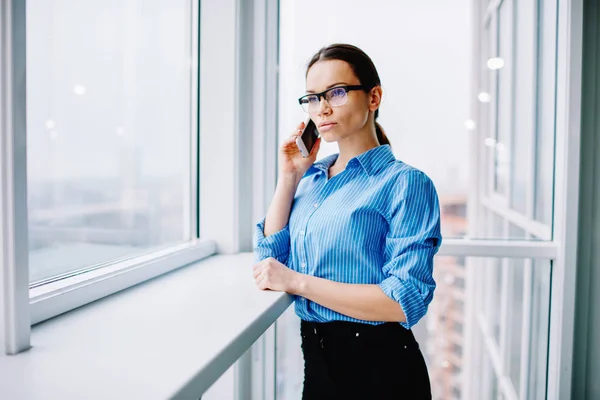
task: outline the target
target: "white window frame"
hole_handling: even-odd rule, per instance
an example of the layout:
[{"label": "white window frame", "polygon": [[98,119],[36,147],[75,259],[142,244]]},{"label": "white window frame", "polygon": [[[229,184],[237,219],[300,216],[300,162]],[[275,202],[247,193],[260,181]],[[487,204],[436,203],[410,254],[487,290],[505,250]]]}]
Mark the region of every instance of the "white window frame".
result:
[{"label": "white window frame", "polygon": [[15,22],[25,19],[25,1],[5,1],[1,2],[0,39],[1,108],[0,115],[1,126],[0,139],[0,225],[0,248],[3,286],[0,292],[2,297],[3,319],[0,323],[3,333],[3,347],[6,354],[15,354],[30,347],[29,297],[28,292],[29,279],[28,258],[26,160],[25,130],[26,125],[25,106],[25,26]]}]

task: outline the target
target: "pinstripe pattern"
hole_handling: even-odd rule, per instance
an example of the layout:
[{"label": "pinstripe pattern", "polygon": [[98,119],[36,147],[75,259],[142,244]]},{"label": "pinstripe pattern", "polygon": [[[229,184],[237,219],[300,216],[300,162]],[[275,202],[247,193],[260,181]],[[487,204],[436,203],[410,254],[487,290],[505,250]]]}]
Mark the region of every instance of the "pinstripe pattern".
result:
[{"label": "pinstripe pattern", "polygon": [[[401,324],[408,329],[424,316],[433,296],[435,282],[432,276],[433,257],[441,243],[439,203],[434,185],[424,173],[396,159],[388,144],[372,149],[350,160],[345,170],[328,180],[327,171],[337,158],[337,153],[317,162],[306,172],[297,189],[288,224],[284,229],[264,238],[264,219],[256,225],[255,250],[257,262],[272,256],[295,271],[345,283],[377,284],[385,294],[399,303],[407,317],[407,322]],[[376,324],[381,323],[356,320],[298,296],[295,303],[296,314],[303,320],[317,322],[340,320]]]}]

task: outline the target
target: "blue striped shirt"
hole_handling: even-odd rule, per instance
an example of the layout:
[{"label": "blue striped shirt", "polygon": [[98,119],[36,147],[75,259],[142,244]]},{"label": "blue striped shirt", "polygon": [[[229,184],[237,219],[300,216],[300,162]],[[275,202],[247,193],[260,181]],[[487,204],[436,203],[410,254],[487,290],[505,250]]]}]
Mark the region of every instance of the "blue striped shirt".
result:
[{"label": "blue striped shirt", "polygon": [[[282,230],[264,237],[264,219],[257,224],[254,249],[257,261],[272,257],[298,272],[343,283],[364,284],[377,284],[386,295],[400,304],[407,320],[400,324],[409,330],[425,315],[436,285],[433,276],[433,258],[441,243],[439,201],[433,182],[422,172],[396,159],[387,144],[369,150],[349,161],[345,170],[329,179],[328,170],[339,154],[331,155],[313,164],[301,179],[295,195],[288,223]],[[339,320],[376,324],[384,322],[362,321],[341,314],[297,295],[295,303],[296,313],[302,320],[316,322]]]}]

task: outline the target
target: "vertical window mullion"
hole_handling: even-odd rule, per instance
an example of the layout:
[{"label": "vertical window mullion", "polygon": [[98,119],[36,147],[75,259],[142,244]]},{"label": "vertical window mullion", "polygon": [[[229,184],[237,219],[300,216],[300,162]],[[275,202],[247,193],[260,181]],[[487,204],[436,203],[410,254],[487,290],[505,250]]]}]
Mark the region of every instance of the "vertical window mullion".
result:
[{"label": "vertical window mullion", "polygon": [[28,251],[27,168],[26,120],[26,0],[6,0],[1,3],[0,35],[2,52],[0,65],[2,106],[0,141],[0,187],[1,191],[0,208],[0,224],[2,230],[0,234],[0,265],[3,285],[0,289],[4,320],[0,324],[3,328],[4,350],[5,354],[15,354],[30,348],[29,278]]}]

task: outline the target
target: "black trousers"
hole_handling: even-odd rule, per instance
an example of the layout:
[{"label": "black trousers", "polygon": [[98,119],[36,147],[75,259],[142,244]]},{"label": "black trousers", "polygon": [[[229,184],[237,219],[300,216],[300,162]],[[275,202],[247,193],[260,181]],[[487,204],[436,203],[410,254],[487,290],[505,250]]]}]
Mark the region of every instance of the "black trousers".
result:
[{"label": "black trousers", "polygon": [[304,379],[303,400],[362,399],[370,400],[389,399],[408,399],[412,400],[431,399],[430,381],[424,359],[412,331],[404,329],[399,323],[387,323],[377,326],[358,323],[337,321],[326,323],[314,323],[301,321],[302,348],[304,356]]}]

